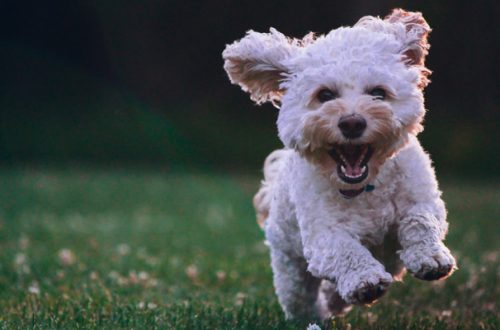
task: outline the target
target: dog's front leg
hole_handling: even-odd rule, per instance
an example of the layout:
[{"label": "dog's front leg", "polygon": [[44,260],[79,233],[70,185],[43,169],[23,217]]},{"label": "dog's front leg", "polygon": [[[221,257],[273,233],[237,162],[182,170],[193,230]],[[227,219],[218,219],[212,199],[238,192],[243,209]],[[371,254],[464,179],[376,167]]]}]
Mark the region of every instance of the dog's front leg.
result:
[{"label": "dog's front leg", "polygon": [[[431,212],[410,213],[402,219],[398,231],[400,243],[403,248],[400,253],[400,257],[406,268],[418,278],[425,280],[436,280],[450,275],[456,267],[456,262],[449,249],[443,244],[442,240],[446,232],[447,224],[444,218],[444,206],[441,215],[436,215]],[[431,209],[433,208],[416,205],[415,209]]]},{"label": "dog's front leg", "polygon": [[308,269],[314,276],[331,280],[336,282],[339,294],[348,304],[369,304],[383,295],[392,281],[392,276],[384,268],[358,240],[342,229],[322,228],[305,225],[302,231],[303,235],[304,253],[308,263]]},{"label": "dog's front leg", "polygon": [[396,203],[397,207],[401,212],[401,218],[398,225],[398,237],[401,245],[400,258],[407,269],[418,278],[426,280],[435,280],[449,275],[456,267],[456,262],[449,249],[443,244],[448,228],[448,224],[446,220],[446,208],[441,196],[429,156],[423,150],[415,138],[412,144],[399,155],[399,163],[405,178],[402,182],[401,193],[397,194]]}]

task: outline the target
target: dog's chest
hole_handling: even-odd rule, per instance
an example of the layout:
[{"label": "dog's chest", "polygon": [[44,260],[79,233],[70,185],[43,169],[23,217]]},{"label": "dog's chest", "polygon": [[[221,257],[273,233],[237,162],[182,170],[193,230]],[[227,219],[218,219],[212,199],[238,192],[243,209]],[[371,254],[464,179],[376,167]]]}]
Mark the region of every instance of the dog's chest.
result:
[{"label": "dog's chest", "polygon": [[374,192],[366,192],[359,196],[354,200],[342,201],[338,203],[338,223],[352,234],[357,236],[368,245],[377,245],[381,244],[389,229],[395,225],[397,217],[397,209],[390,196],[373,191]]},{"label": "dog's chest", "polygon": [[390,166],[386,167],[374,184],[374,188],[364,192],[352,199],[345,199],[339,194],[333,194],[331,201],[335,216],[336,225],[356,236],[367,245],[378,245],[382,243],[386,235],[391,228],[397,227],[397,219],[399,218],[398,209],[395,201],[400,181],[398,175],[391,163]]},{"label": "dog's chest", "polygon": [[393,161],[389,161],[382,168],[373,185],[374,189],[370,191],[366,191],[351,199],[344,198],[337,188],[317,173],[304,171],[309,167],[300,167],[286,176],[291,192],[291,202],[296,210],[297,220],[304,225],[300,227],[312,232],[320,231],[324,228],[331,230],[341,230],[357,237],[368,246],[381,244],[391,228],[397,227],[398,209],[395,202],[397,193],[400,189],[401,181],[401,176]]}]

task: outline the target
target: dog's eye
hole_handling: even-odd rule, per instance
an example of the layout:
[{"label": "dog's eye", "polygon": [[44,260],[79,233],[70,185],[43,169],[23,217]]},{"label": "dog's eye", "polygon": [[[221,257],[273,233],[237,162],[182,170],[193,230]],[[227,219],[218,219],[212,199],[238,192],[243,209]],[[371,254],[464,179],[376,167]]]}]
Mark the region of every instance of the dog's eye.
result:
[{"label": "dog's eye", "polygon": [[332,100],[338,97],[338,96],[337,92],[327,89],[321,89],[317,94],[317,96],[316,96],[319,102],[324,103],[328,101]]},{"label": "dog's eye", "polygon": [[368,94],[374,97],[374,99],[383,100],[386,98],[386,92],[383,88],[377,87],[375,88],[374,88],[369,91],[368,90]]}]

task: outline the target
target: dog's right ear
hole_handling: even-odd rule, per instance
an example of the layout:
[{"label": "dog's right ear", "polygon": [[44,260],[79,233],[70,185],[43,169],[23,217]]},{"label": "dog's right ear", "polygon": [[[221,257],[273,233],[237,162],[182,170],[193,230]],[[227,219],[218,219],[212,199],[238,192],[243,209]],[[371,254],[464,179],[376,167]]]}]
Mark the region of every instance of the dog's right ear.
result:
[{"label": "dog's right ear", "polygon": [[224,67],[232,83],[240,85],[243,90],[249,93],[252,100],[259,104],[269,101],[275,103],[279,101],[284,91],[279,85],[289,71],[284,62],[298,52],[300,48],[300,42],[295,39],[290,39],[271,27],[270,33],[258,33],[250,30],[244,38],[227,46],[223,52]]}]

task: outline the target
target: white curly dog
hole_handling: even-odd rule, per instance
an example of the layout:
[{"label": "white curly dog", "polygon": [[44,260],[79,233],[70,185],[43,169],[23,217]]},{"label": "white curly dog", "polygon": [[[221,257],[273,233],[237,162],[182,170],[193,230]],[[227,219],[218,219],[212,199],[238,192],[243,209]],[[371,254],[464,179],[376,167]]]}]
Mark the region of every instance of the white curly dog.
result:
[{"label": "white curly dog", "polygon": [[401,278],[406,268],[419,279],[436,280],[450,275],[457,266],[449,250],[442,242],[447,232],[446,211],[430,160],[417,139],[425,112],[423,93],[430,71],[423,65],[429,46],[426,38],[431,29],[420,13],[396,9],[384,19],[370,16],[363,17],[352,27],[341,27],[319,37],[309,34],[302,39],[290,39],[274,29],[267,33],[248,32],[244,38],[227,46],[223,53],[224,65],[232,83],[240,85],[257,104],[269,101],[280,107],[277,123],[279,136],[286,148],[272,153],[266,160],[264,168],[265,179],[254,200],[259,220],[263,225],[270,248],[276,293],[287,318],[316,315],[325,318],[346,312],[352,304],[370,304],[383,295],[393,281]]}]

